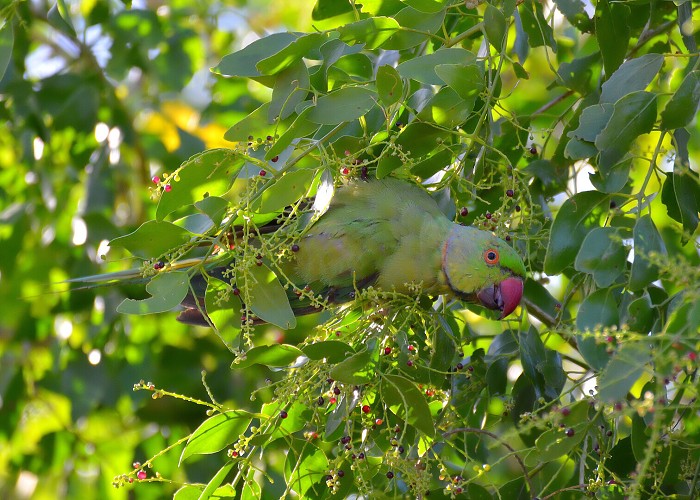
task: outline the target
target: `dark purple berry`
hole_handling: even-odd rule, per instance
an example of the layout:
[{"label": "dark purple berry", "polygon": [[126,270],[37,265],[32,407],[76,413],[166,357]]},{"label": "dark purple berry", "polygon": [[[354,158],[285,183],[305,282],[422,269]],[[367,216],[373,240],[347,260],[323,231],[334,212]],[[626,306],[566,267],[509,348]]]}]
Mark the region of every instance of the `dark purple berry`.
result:
[{"label": "dark purple berry", "polygon": [[344,477],[345,473],[342,469],[337,471],[337,476],[340,478]]},{"label": "dark purple berry", "polygon": [[510,189],[509,188],[506,192],[506,194],[507,196],[512,198],[514,195],[514,190]]},{"label": "dark purple berry", "polygon": [[264,170],[260,170],[259,174],[261,177],[265,177],[267,172]]},{"label": "dark purple berry", "polygon": [[467,216],[469,212],[467,208],[468,207],[462,207],[460,210],[460,214],[462,217],[466,217]]},{"label": "dark purple berry", "polygon": [[292,252],[298,252],[300,248],[299,245],[295,244],[293,244],[291,248]]},{"label": "dark purple berry", "polygon": [[485,217],[486,219],[490,220],[492,218],[492,214],[490,212],[486,212]]},{"label": "dark purple berry", "polygon": [[394,473],[391,471],[390,471],[386,473],[386,477],[389,479],[392,479],[394,477]]},{"label": "dark purple berry", "polygon": [[574,429],[572,428],[568,428],[565,432],[566,436],[569,437],[573,437],[575,433]]},{"label": "dark purple berry", "polygon": [[280,412],[280,416],[282,419],[286,419],[288,417],[288,413],[284,410]]}]

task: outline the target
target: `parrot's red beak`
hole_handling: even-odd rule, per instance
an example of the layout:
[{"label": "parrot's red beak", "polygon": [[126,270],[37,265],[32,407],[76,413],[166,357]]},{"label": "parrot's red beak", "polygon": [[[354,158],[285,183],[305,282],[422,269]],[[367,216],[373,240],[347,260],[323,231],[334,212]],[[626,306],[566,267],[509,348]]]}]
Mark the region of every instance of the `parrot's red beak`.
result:
[{"label": "parrot's red beak", "polygon": [[523,293],[524,284],[522,279],[512,277],[506,279],[499,284],[487,287],[478,292],[477,297],[480,303],[487,308],[501,311],[500,319],[503,319],[512,313],[520,303]]}]

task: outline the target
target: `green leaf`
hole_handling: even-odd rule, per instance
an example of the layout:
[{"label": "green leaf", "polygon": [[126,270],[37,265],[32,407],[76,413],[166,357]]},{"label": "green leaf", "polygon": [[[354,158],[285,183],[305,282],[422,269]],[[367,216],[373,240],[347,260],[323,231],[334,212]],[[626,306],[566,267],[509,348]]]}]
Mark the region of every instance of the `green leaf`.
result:
[{"label": "green leaf", "polygon": [[246,280],[246,284],[249,288],[251,297],[249,307],[256,316],[264,321],[275,325],[283,329],[288,329],[296,327],[296,319],[285,291],[274,272],[266,266],[252,266],[248,269],[249,279]]},{"label": "green leaf", "polygon": [[629,391],[645,370],[650,358],[650,347],[642,341],[639,342],[626,342],[620,346],[598,378],[599,396],[602,401],[611,403],[625,400]]},{"label": "green leaf", "polygon": [[385,374],[382,378],[381,385],[381,389],[384,400],[389,407],[395,414],[420,431],[430,437],[435,436],[435,430],[428,404],[423,394],[414,383],[401,376]]},{"label": "green leaf", "polygon": [[[539,436],[536,441],[536,456],[538,462],[545,463],[552,461],[569,454],[573,449],[577,447],[586,436],[586,430],[589,422],[584,420],[565,428],[556,427],[546,431]],[[566,431],[570,429],[575,433],[570,437],[566,435]]]},{"label": "green leaf", "polygon": [[214,225],[220,225],[225,215],[228,208],[228,202],[226,199],[216,196],[208,196],[197,202],[194,203],[195,207],[211,219]]},{"label": "green leaf", "polygon": [[225,194],[230,188],[244,163],[243,159],[233,150],[221,148],[223,149],[212,149],[195,155],[183,163],[175,173],[177,177],[170,182],[171,190],[162,192],[156,211],[156,219],[160,221],[178,208],[198,202],[209,196],[219,196]]},{"label": "green leaf", "polygon": [[598,164],[598,171],[594,174],[589,175],[589,178],[594,187],[599,191],[607,193],[619,193],[630,180],[629,174],[632,167],[633,158],[627,157],[611,166],[604,163]]},{"label": "green leaf", "polygon": [[634,259],[632,264],[629,282],[629,286],[630,290],[635,291],[642,289],[658,278],[658,267],[649,260],[649,256],[652,252],[661,255],[665,255],[666,251],[664,243],[650,215],[644,215],[638,219],[633,230],[634,250]]},{"label": "green leaf", "polygon": [[310,34],[299,34],[299,36],[279,51],[259,61],[256,65],[256,69],[263,75],[274,75],[294,64],[300,61],[307,56],[309,52],[319,48],[327,39],[327,35],[320,33],[312,33]]},{"label": "green leaf", "polygon": [[600,103],[615,103],[622,98],[634,92],[643,91],[651,82],[655,78],[664,62],[664,57],[660,54],[651,53],[640,57],[628,60],[617,69],[602,86]]},{"label": "green leaf", "polygon": [[434,14],[426,14],[410,7],[406,7],[398,12],[392,17],[406,30],[400,30],[389,38],[381,47],[386,50],[402,50],[417,46],[429,39],[429,34],[437,32],[442,25],[445,17],[445,11],[442,10]]},{"label": "green leaf", "polygon": [[436,67],[440,65],[461,65],[466,67],[475,63],[477,57],[473,53],[462,48],[443,48],[431,54],[419,56],[408,60],[398,65],[397,71],[403,78],[410,79],[429,85],[441,85],[444,81],[436,71]]},{"label": "green leaf", "polygon": [[476,97],[474,96],[467,100],[463,99],[450,87],[444,87],[428,101],[418,115],[419,120],[429,123],[433,123],[439,126],[447,128],[452,128],[464,123],[467,120],[473,109]]},{"label": "green leaf", "polygon": [[403,83],[399,74],[396,69],[389,65],[382,65],[377,70],[376,82],[379,98],[383,105],[388,107],[400,101],[403,96]]},{"label": "green leaf", "polygon": [[70,37],[75,38],[77,35],[74,28],[67,8],[64,0],[58,0],[57,3],[52,6],[47,15],[47,20],[50,25]]},{"label": "green leaf", "polygon": [[411,167],[410,172],[414,175],[426,179],[430,177],[439,171],[445,168],[452,162],[453,154],[451,150],[447,148],[443,148],[430,153],[425,159],[416,163]]},{"label": "green leaf", "polygon": [[649,294],[647,292],[642,296],[632,301],[628,306],[622,321],[630,331],[642,334],[648,334],[653,326],[654,322],[658,315],[653,307]]},{"label": "green leaf", "polygon": [[313,108],[312,106],[306,108],[299,114],[291,125],[275,142],[265,155],[265,159],[268,161],[282,153],[290,144],[296,140],[307,136],[319,129],[319,124],[310,121],[308,117]]},{"label": "green leaf", "polygon": [[200,454],[209,454],[218,452],[235,442],[246,430],[250,424],[254,414],[240,410],[232,410],[217,414],[205,420],[192,434],[189,438],[181,454],[179,462],[181,465],[184,460],[193,455]]},{"label": "green leaf", "polygon": [[557,8],[567,19],[567,20],[581,32],[591,32],[594,26],[592,21],[588,16],[584,8],[585,4],[580,0],[553,0]]},{"label": "green leaf", "polygon": [[222,466],[210,480],[198,498],[198,500],[209,500],[219,488],[233,468],[237,463],[236,461],[230,460]]},{"label": "green leaf", "polygon": [[286,172],[283,176],[278,178],[274,184],[266,189],[258,200],[252,205],[252,209],[264,213],[269,213],[278,211],[290,205],[306,195],[316,174],[316,170],[306,169],[299,169]]},{"label": "green leaf", "polygon": [[224,135],[225,140],[233,142],[244,142],[248,141],[250,136],[258,135],[260,131],[265,131],[272,128],[273,120],[270,120],[270,102],[266,102],[261,105],[242,119],[229,128]]},{"label": "green leaf", "polygon": [[699,220],[698,216],[700,211],[700,180],[697,173],[691,169],[688,153],[689,132],[682,128],[674,131],[674,137],[676,145],[676,158],[674,163],[673,172],[668,173],[662,188],[662,201],[666,206],[670,217],[683,224],[684,233],[681,237],[681,241],[684,246],[689,239],[688,235],[692,234],[698,226]]},{"label": "green leaf", "polygon": [[419,11],[427,13],[436,13],[446,8],[446,4],[448,0],[400,0],[405,4]]},{"label": "green leaf", "polygon": [[133,232],[110,241],[110,247],[115,248],[124,248],[136,256],[144,259],[155,258],[159,257],[176,248],[188,242],[192,235],[186,230],[170,222],[150,220],[146,222]]},{"label": "green leaf", "polygon": [[700,103],[700,70],[694,70],[687,74],[661,114],[661,128],[665,130],[675,129],[685,127],[697,116],[698,106]]},{"label": "green leaf", "polygon": [[271,123],[278,119],[283,120],[293,114],[297,105],[305,100],[310,88],[310,82],[309,73],[307,68],[303,61],[299,60],[289,66],[278,74],[273,88],[271,100],[268,109],[268,122]]},{"label": "green leaf", "polygon": [[[438,138],[446,135],[444,130],[427,123],[414,121],[402,129],[395,143],[400,145],[406,153],[410,153],[413,158],[420,159],[421,156],[427,155],[438,147]],[[402,166],[401,161],[395,156],[386,155],[379,161],[376,174],[378,178],[382,178],[389,174],[394,170]]]},{"label": "green leaf", "polygon": [[357,385],[368,383],[376,377],[374,360],[375,356],[374,352],[368,348],[357,353],[344,360],[333,367],[330,372],[330,377],[342,383]]},{"label": "green leaf", "polygon": [[467,101],[471,101],[471,108],[473,106],[475,99],[484,89],[485,85],[483,73],[476,64],[470,64],[466,65],[460,64],[442,64],[435,67],[435,73],[463,99]]},{"label": "green leaf", "polygon": [[[599,328],[617,325],[619,321],[618,305],[614,289],[604,288],[596,291],[586,297],[580,305],[576,321],[576,326],[579,331],[586,332],[591,332]],[[584,334],[575,336],[576,338],[580,353],[593,369],[598,370],[604,368],[608,361],[607,347],[604,343],[598,344],[592,335]]]},{"label": "green leaf", "polygon": [[630,28],[628,23],[628,19],[630,12],[630,8],[623,4],[606,0],[599,0],[596,5],[595,16],[595,31],[602,55],[604,68],[607,75],[612,75],[623,62],[628,48],[630,37]]},{"label": "green leaf", "polygon": [[[294,402],[288,407],[281,406],[280,401],[272,401],[274,402],[264,404],[262,408],[262,414],[270,418],[275,420],[277,426],[274,431],[269,437],[265,437],[265,442],[272,441],[281,437],[288,436],[302,429],[307,425],[311,418],[312,413],[304,403]],[[282,419],[280,415],[281,411],[287,411],[287,418]]]},{"label": "green leaf", "polygon": [[488,42],[498,51],[502,50],[508,25],[506,18],[502,12],[491,4],[487,4],[484,14],[483,22]]},{"label": "green leaf", "polygon": [[356,353],[351,346],[343,342],[334,340],[329,340],[327,341],[316,342],[303,347],[302,349],[304,354],[312,360],[320,360],[325,359],[329,363],[338,363],[348,358],[348,354],[353,355]]},{"label": "green leaf", "polygon": [[560,209],[553,223],[544,263],[544,269],[547,274],[552,275],[558,274],[567,267],[573,264],[581,244],[591,228],[597,225],[597,221],[590,219],[595,208],[608,201],[608,195],[594,191],[580,192],[566,200]]},{"label": "green leaf", "polygon": [[607,103],[590,105],[584,109],[581,114],[578,127],[574,130],[568,133],[569,137],[574,138],[593,143],[598,135],[607,125],[614,111],[614,105]]},{"label": "green leaf", "polygon": [[258,364],[270,367],[284,367],[288,366],[300,356],[305,355],[300,349],[294,346],[285,344],[274,344],[265,346],[257,346],[252,348],[247,351],[243,359],[238,359],[231,364],[231,369],[239,369],[246,368],[255,364]]},{"label": "green leaf", "polygon": [[314,107],[310,108],[307,118],[309,121],[320,124],[333,125],[355,120],[369,112],[376,105],[376,94],[372,91],[366,88],[358,87],[345,87],[320,97]]},{"label": "green leaf", "polygon": [[125,314],[135,314],[139,315],[157,313],[168,311],[178,306],[183,301],[189,290],[189,278],[187,273],[182,271],[176,271],[172,272],[163,272],[151,280],[146,286],[146,291],[152,296],[142,300],[126,299],[120,303],[117,308],[117,312]]},{"label": "green leaf", "polygon": [[597,52],[580,58],[576,58],[569,62],[562,62],[559,67],[557,73],[565,86],[580,93],[580,94],[585,95],[591,92],[592,88],[591,78],[595,73],[595,67],[598,63],[601,57],[600,52]]},{"label": "green leaf", "polygon": [[354,7],[351,3],[339,2],[336,0],[317,0],[317,1],[312,12],[312,19],[316,21],[325,19],[350,12],[353,12]]},{"label": "green leaf", "polygon": [[13,32],[11,22],[6,21],[0,30],[0,82],[3,78],[11,60],[13,48]]},{"label": "green leaf", "polygon": [[576,270],[592,274],[598,287],[603,288],[610,286],[624,272],[627,252],[622,244],[622,236],[617,228],[607,227],[599,227],[591,230],[585,238],[577,255],[574,266]]},{"label": "green leaf", "polygon": [[255,41],[244,48],[231,54],[224,56],[218,65],[212,69],[213,72],[228,77],[252,77],[263,76],[257,66],[259,62],[278,53],[291,44],[299,38],[299,34],[285,32],[273,34]]},{"label": "green leaf", "polygon": [[552,28],[544,17],[542,3],[532,0],[521,3],[519,11],[523,29],[527,35],[529,46],[533,48],[546,45],[556,51],[556,41],[555,41]]},{"label": "green leaf", "polygon": [[232,286],[216,278],[210,277],[208,280],[205,296],[205,309],[207,314],[214,326],[220,332],[226,331],[226,340],[230,342],[237,337],[241,330],[242,303],[238,297],[232,293]]},{"label": "green leaf", "polygon": [[395,19],[388,17],[372,17],[344,25],[336,29],[340,35],[339,39],[350,44],[365,43],[365,50],[373,50],[378,48],[387,40],[400,29],[399,23]]},{"label": "green leaf", "polygon": [[643,91],[637,91],[623,97],[615,103],[614,110],[609,122],[596,138],[595,145],[601,152],[599,163],[605,168],[610,168],[625,156],[634,140],[640,135],[650,132],[653,128],[657,113],[656,101],[657,97],[655,94]]},{"label": "green leaf", "polygon": [[286,458],[284,470],[287,487],[291,488],[302,497],[306,496],[310,489],[326,476],[329,468],[329,462],[324,452],[314,445],[305,441],[298,456],[294,449],[290,449]]}]

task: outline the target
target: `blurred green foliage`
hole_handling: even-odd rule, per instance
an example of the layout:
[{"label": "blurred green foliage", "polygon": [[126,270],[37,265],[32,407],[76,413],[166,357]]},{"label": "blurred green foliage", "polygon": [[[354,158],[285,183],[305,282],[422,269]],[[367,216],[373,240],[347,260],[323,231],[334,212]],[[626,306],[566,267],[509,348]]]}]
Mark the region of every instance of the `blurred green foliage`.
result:
[{"label": "blurred green foliage", "polygon": [[[11,498],[199,498],[349,495],[490,498],[580,498],[582,489],[599,498],[694,498],[700,491],[697,380],[700,329],[699,186],[700,10],[690,1],[578,2],[424,0],[194,3],[69,2],[14,2],[2,7],[0,50],[0,496]],[[205,302],[216,331],[177,324],[173,314],[125,315],[172,310],[188,291],[188,257],[248,260],[247,245],[268,222],[292,223],[319,186],[363,176],[394,176],[428,184],[450,217],[509,236],[531,273],[519,317],[502,323],[460,303],[367,294],[349,307],[298,319],[294,329],[240,324],[241,301],[220,278],[207,281]],[[243,298],[267,296],[243,308],[281,327],[294,326],[276,260],[291,243],[275,234],[259,238],[267,265],[257,270],[260,285],[242,285]],[[116,279],[110,287],[68,284],[67,279],[135,268],[145,275],[141,280]],[[230,249],[225,235],[240,225],[244,244]]]}]

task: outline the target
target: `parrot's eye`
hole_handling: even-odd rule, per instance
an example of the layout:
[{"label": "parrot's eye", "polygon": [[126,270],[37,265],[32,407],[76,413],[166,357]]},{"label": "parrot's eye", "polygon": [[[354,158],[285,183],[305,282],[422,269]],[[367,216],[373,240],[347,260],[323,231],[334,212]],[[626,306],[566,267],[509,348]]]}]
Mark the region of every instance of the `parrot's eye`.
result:
[{"label": "parrot's eye", "polygon": [[499,261],[499,254],[497,250],[495,249],[489,249],[484,252],[484,259],[487,264],[496,265]]}]

